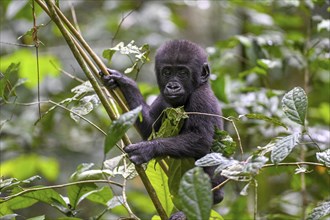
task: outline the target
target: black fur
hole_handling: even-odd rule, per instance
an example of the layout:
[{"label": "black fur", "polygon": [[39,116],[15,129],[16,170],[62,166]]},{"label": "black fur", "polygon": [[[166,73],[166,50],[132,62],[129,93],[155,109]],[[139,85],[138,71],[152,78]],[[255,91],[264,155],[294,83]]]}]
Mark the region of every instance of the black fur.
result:
[{"label": "black fur", "polygon": [[[211,89],[208,80],[210,74],[208,65],[206,52],[198,45],[186,40],[174,40],[166,43],[158,49],[155,61],[155,68],[160,94],[156,99],[151,106],[147,105],[142,96],[136,84],[133,80],[114,70],[108,70],[111,74],[102,76],[104,84],[110,88],[119,87],[123,93],[131,110],[141,105],[143,120],[137,120],[136,126],[145,141],[144,141],[126,146],[124,150],[128,153],[131,161],[136,164],[141,164],[147,162],[153,158],[161,156],[170,156],[176,158],[192,157],[198,159],[210,153],[215,127],[223,130],[223,122],[219,117],[215,117],[196,114],[190,114],[186,120],[178,136],[166,138],[161,138],[149,141],[145,140],[151,135],[152,125],[164,109],[168,107],[175,107],[184,106],[185,112],[196,112],[221,115],[221,109],[217,99]],[[208,167],[204,169],[211,177],[213,187],[223,181],[222,177],[213,178],[214,167]],[[214,203],[222,202],[223,194],[221,190],[214,192]],[[160,124],[156,123],[155,130],[159,129]],[[174,216],[170,219],[180,219]],[[178,216],[182,217],[182,211]]]}]

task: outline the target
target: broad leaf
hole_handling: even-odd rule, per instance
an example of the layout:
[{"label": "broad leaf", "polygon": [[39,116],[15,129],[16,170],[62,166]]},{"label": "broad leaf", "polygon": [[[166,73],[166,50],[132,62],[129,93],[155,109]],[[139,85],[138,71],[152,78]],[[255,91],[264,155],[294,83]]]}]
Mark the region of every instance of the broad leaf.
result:
[{"label": "broad leaf", "polygon": [[244,170],[245,173],[250,175],[254,175],[258,174],[259,171],[268,160],[268,158],[264,156],[254,156],[246,162]]},{"label": "broad leaf", "polygon": [[271,123],[275,125],[281,126],[287,129],[287,126],[283,123],[277,119],[275,118],[271,118],[261,114],[245,114],[244,116],[250,119],[254,119],[261,120]]},{"label": "broad leaf", "polygon": [[305,121],[308,102],[307,97],[305,92],[302,88],[298,87],[296,87],[293,89],[285,94],[282,100],[282,107],[284,112],[290,120],[291,120],[301,125],[305,125]]},{"label": "broad leaf", "polygon": [[121,115],[117,120],[113,121],[108,130],[106,140],[105,138],[104,150],[104,154],[107,154],[123,136],[126,132],[135,122],[142,108],[141,106],[140,106],[128,112]]},{"label": "broad leaf", "polygon": [[181,200],[182,209],[187,216],[188,219],[201,220],[209,219],[213,202],[212,196],[210,179],[208,175],[204,173],[202,168],[196,167],[186,172],[184,176],[183,176],[180,184],[179,193]]},{"label": "broad leaf", "polygon": [[[84,195],[96,189],[97,188],[96,184],[92,183],[87,183],[83,184],[79,184],[70,186],[67,188],[70,204],[73,210],[77,208],[75,207],[82,201],[81,198],[85,198]],[[70,176],[71,181],[76,181],[84,179],[88,179],[90,176],[88,173],[90,170],[94,165],[93,163],[83,163],[78,166],[76,172],[72,174],[71,178]],[[86,176],[85,173],[87,173],[88,174]]]},{"label": "broad leaf", "polygon": [[215,128],[215,131],[213,139],[214,139],[212,144],[211,149],[215,152],[221,153],[225,156],[228,157],[234,154],[236,150],[236,142],[234,142],[231,136],[226,131]]},{"label": "broad leaf", "polygon": [[318,220],[327,215],[330,215],[330,201],[326,201],[320,204],[312,210],[312,212],[308,215],[307,220]]},{"label": "broad leaf", "polygon": [[110,199],[107,203],[108,208],[111,209],[112,209],[120,205],[124,204],[124,200],[123,196],[117,196],[113,197],[111,200]]},{"label": "broad leaf", "polygon": [[184,121],[184,119],[188,118],[188,116],[184,110],[183,105],[182,107],[174,108],[166,108],[162,113],[162,121],[161,126],[157,132],[156,133],[153,129],[151,136],[150,134],[149,140],[150,140],[158,138],[170,137],[178,135],[183,125]]},{"label": "broad leaf", "polygon": [[192,158],[178,159],[170,158],[168,164],[168,184],[169,188],[172,198],[172,200],[176,207],[180,207],[180,203],[178,193],[179,188],[181,179],[184,174],[189,170],[193,168],[194,168],[194,164],[195,160]]},{"label": "broad leaf", "polygon": [[210,153],[201,158],[196,161],[195,164],[197,166],[203,167],[207,167],[212,166],[219,165],[229,160],[220,153]]},{"label": "broad leaf", "polygon": [[[60,206],[64,208],[68,208],[65,202],[59,193],[52,189],[45,189],[43,190],[39,190],[26,193],[22,195],[6,201],[2,203],[1,204],[0,213],[2,212],[3,208],[5,208],[9,210],[16,210],[30,207],[31,206],[37,202],[43,202],[49,205],[58,206]],[[21,190],[17,191],[16,189],[12,192],[17,193],[23,190]]]},{"label": "broad leaf", "polygon": [[70,204],[72,208],[72,210],[75,210],[80,202],[88,195],[89,195],[88,193],[96,189],[98,189],[97,188],[96,184],[92,183],[85,183],[83,184],[79,184],[70,186],[67,188],[69,200],[70,200]]},{"label": "broad leaf", "polygon": [[322,152],[317,152],[316,154],[317,160],[324,164],[326,164],[324,165],[330,168],[330,149],[328,149]]},{"label": "broad leaf", "polygon": [[295,133],[291,135],[285,137],[279,138],[274,142],[274,146],[271,152],[271,161],[276,164],[277,164],[283,160],[289,155],[293,148],[297,145],[299,141],[300,133]]},{"label": "broad leaf", "polygon": [[244,170],[245,168],[243,163],[234,163],[234,164],[230,166],[223,170],[222,169],[221,175],[229,179],[231,179],[237,181],[249,181],[251,180],[251,176],[247,174],[245,174]]},{"label": "broad leaf", "polygon": [[87,196],[87,199],[95,203],[97,203],[101,204],[105,206],[107,206],[107,202],[113,197],[113,194],[109,186],[106,186],[96,190],[95,191]]},{"label": "broad leaf", "polygon": [[171,199],[171,195],[169,190],[168,181],[168,177],[160,166],[156,161],[157,160],[152,160],[152,161],[148,163],[148,167],[147,168],[146,173],[151,183],[154,188],[161,203],[167,214],[168,215],[170,215],[174,206],[172,201]]}]

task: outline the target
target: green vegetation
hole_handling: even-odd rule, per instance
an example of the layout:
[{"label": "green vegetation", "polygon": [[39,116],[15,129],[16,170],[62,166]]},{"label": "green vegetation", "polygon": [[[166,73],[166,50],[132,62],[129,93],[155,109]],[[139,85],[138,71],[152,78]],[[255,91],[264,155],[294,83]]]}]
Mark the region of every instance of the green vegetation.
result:
[{"label": "green vegetation", "polygon": [[[0,38],[0,161],[0,216],[9,219],[116,219],[120,217],[147,219],[159,219],[171,213],[174,207],[184,210],[190,219],[327,219],[330,213],[330,61],[330,24],[328,0],[283,0],[164,1],[72,1],[54,1],[78,31],[74,33],[62,17],[57,24],[50,19],[56,10],[49,0],[2,0],[0,4],[1,29]],[[142,120],[139,116],[140,108],[126,112],[118,92],[111,93],[101,88],[96,78],[98,70],[103,68],[79,38],[79,31],[89,45],[111,68],[120,70],[138,81],[140,89],[148,101],[158,92],[152,70],[154,50],[167,39],[186,38],[205,46],[208,53],[212,71],[211,83],[214,91],[222,105],[226,131],[217,130],[214,135],[213,152],[197,161],[192,169],[192,160],[178,160],[163,158],[149,162],[146,166],[136,167],[127,160],[121,147],[141,139],[132,126],[135,120]],[[171,136],[178,133],[184,119],[195,113],[184,112],[180,109],[169,109],[163,114],[161,131],[153,133],[151,138]],[[199,167],[218,165],[216,171],[227,177],[224,202],[212,207],[212,190],[208,178]],[[64,30],[74,36],[78,43],[66,38]],[[91,57],[86,59],[83,50]],[[207,117],[222,117],[217,115],[207,115]],[[157,194],[150,195],[153,188]]]}]

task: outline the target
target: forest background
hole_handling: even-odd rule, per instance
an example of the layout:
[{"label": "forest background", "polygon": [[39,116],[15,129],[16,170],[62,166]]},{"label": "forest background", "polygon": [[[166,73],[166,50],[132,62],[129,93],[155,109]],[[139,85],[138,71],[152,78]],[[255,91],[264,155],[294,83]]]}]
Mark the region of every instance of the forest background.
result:
[{"label": "forest background", "polygon": [[[330,127],[330,38],[329,0],[276,0],[164,1],[125,1],[99,0],[59,1],[60,8],[69,19],[74,22],[92,49],[101,57],[105,49],[113,48],[121,42],[125,45],[137,45],[147,51],[148,59],[132,60],[132,50],[126,54],[118,49],[110,61],[103,57],[103,63],[112,68],[127,72],[130,77],[136,79],[144,96],[150,102],[158,93],[153,69],[155,49],[168,39],[188,39],[201,45],[208,51],[212,75],[211,82],[214,91],[222,105],[224,118],[235,118],[235,126],[227,121],[225,127],[237,145],[242,145],[243,153],[237,148],[234,159],[243,160],[278,138],[302,130],[308,130],[297,147],[292,147],[292,152],[284,160],[292,165],[267,167],[255,176],[258,188],[250,187],[246,193],[241,193],[245,188],[246,182],[232,181],[225,186],[225,200],[214,208],[225,219],[254,219],[257,206],[258,217],[266,219],[305,219],[318,204],[327,204],[322,207],[330,209],[329,201]],[[89,90],[83,82],[87,79],[59,31],[46,13],[36,3],[33,10],[32,1],[2,0],[0,4],[0,66],[1,76],[0,173],[0,197],[13,195],[15,187],[52,186],[68,183],[74,173],[103,167],[104,162],[119,155],[120,151],[115,148],[104,154],[104,143],[105,135],[96,128],[106,131],[111,123],[93,90]],[[141,219],[151,218],[156,212],[139,178],[128,181],[126,193],[128,204],[111,206],[108,200],[102,203],[90,195],[81,195],[75,207],[60,208],[49,201],[16,197],[22,203],[16,207],[8,201],[0,204],[0,214],[18,218],[58,218],[65,215],[84,219],[95,216],[105,220],[128,215],[127,206]],[[282,96],[295,87],[300,87],[306,92],[308,99],[306,123],[298,124],[288,119],[282,108]],[[92,194],[113,198],[119,190],[98,187]],[[133,143],[141,139],[134,129],[129,129],[128,135]],[[57,192],[66,194],[67,187],[58,187]],[[299,162],[308,161],[317,165],[299,164]],[[33,27],[38,28],[37,37],[33,31]],[[82,114],[88,121],[76,116]],[[324,160],[320,159],[320,155],[325,155]]]}]

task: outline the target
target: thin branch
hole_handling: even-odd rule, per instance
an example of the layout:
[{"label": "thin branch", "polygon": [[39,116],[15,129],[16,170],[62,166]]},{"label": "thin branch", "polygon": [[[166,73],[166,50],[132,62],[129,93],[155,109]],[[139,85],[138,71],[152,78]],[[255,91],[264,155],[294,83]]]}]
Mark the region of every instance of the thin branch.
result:
[{"label": "thin branch", "polygon": [[81,33],[78,22],[75,11],[74,7],[71,1],[69,3],[72,16],[75,27],[77,31],[81,34]]},{"label": "thin branch", "polygon": [[197,112],[186,112],[188,116],[189,114],[196,115],[202,115],[214,117],[218,117],[228,121],[231,122],[234,128],[235,132],[237,136],[237,140],[239,144],[241,152],[241,156],[243,156],[244,150],[243,152],[243,147],[242,145],[240,136],[237,128],[235,124],[234,120],[231,119],[220,115],[207,113]]},{"label": "thin branch", "polygon": [[271,164],[267,164],[263,165],[262,169],[263,168],[278,166],[294,166],[305,165],[318,166],[327,167],[327,166],[321,163],[310,162],[306,162],[302,161],[304,162],[291,162],[287,163]]},{"label": "thin branch", "polygon": [[218,185],[213,188],[212,187],[212,191],[215,191],[221,189],[224,185],[230,181],[232,180],[230,179],[226,179],[226,180],[222,182]]},{"label": "thin branch", "polygon": [[85,117],[69,109],[64,106],[57,103],[51,100],[49,100],[49,102],[57,106],[70,112],[71,113],[76,115],[82,119],[90,124],[98,130],[104,135],[106,136],[107,135],[106,132],[105,132],[99,127],[94,123]]},{"label": "thin branch", "polygon": [[35,2],[33,0],[32,2],[32,9],[33,23],[33,27],[32,36],[34,43],[36,55],[37,75],[37,97],[38,103],[39,101],[38,108],[39,118],[41,118],[41,113],[40,96],[40,75],[39,52],[39,47],[40,43],[38,37],[38,28],[36,22],[35,6]]},{"label": "thin branch", "polygon": [[136,10],[140,7],[141,4],[135,9],[132,10],[123,17],[122,18],[118,26],[117,25],[117,29],[111,40],[111,44],[113,47],[114,41],[116,38],[118,34],[123,23],[126,19],[128,17]]},{"label": "thin branch", "polygon": [[66,187],[74,185],[92,183],[102,183],[115,185],[121,187],[123,187],[123,185],[117,182],[112,181],[108,180],[85,180],[83,181],[78,181],[64,184],[49,186],[33,188],[26,189],[18,193],[5,197],[2,198],[0,197],[3,201],[0,202],[0,204],[5,201],[7,201],[16,197],[21,196],[27,193],[32,192],[44,190],[51,189],[57,189]]},{"label": "thin branch", "polygon": [[16,46],[23,47],[33,48],[36,46],[34,45],[30,45],[18,43],[6,42],[4,42],[0,41],[0,44],[4,44]]},{"label": "thin branch", "polygon": [[57,67],[51,59],[50,61],[51,65],[57,70],[61,72],[66,75],[72,79],[73,79],[81,83],[84,83],[84,80],[81,79],[62,69]]}]

